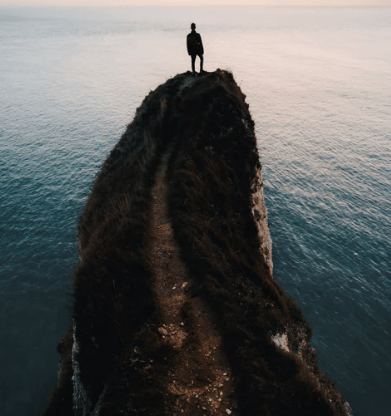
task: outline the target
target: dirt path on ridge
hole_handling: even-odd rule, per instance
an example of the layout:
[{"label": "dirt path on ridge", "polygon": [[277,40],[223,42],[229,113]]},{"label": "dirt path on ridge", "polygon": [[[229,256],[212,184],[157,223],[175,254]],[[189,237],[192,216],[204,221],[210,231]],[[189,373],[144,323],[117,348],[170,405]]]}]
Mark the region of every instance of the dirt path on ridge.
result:
[{"label": "dirt path on ridge", "polygon": [[[222,342],[218,331],[212,323],[207,305],[197,296],[191,297],[190,290],[191,282],[185,265],[180,258],[180,251],[174,239],[172,226],[168,213],[167,200],[166,171],[168,161],[171,151],[167,150],[163,156],[156,175],[156,181],[152,191],[152,216],[149,229],[152,264],[154,275],[153,291],[155,291],[159,310],[164,323],[158,330],[164,342],[173,347],[176,352],[174,362],[170,364],[172,369],[167,376],[167,390],[170,397],[170,402],[175,404],[168,406],[173,415],[235,415],[235,405],[232,395],[234,385],[231,372],[225,355],[222,350]],[[185,312],[185,319],[182,312],[183,308]]]}]

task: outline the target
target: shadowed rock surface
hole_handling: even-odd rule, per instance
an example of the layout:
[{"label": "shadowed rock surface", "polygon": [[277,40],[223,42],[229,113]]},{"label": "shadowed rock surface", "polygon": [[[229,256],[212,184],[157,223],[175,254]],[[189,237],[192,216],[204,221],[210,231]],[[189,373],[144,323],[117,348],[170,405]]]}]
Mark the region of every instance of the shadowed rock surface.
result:
[{"label": "shadowed rock surface", "polygon": [[301,311],[273,278],[272,249],[263,196],[263,185],[253,123],[244,96],[229,72],[218,70],[198,78],[191,77],[189,72],[170,79],[146,97],[118,144],[114,147],[96,179],[78,226],[79,262],[73,276],[73,301],[70,327],[57,347],[62,361],[58,385],[52,392],[44,415],[104,416],[109,415],[351,415],[350,408],[338,391],[319,369],[314,349],[310,346],[311,330]]}]

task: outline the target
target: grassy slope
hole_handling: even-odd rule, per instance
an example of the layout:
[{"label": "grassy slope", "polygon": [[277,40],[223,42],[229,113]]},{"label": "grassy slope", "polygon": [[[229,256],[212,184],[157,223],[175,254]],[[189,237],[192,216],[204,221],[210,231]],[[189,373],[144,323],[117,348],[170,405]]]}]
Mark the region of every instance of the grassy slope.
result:
[{"label": "grassy slope", "polygon": [[[165,415],[167,406],[164,385],[172,351],[162,345],[156,329],[160,319],[151,288],[151,276],[147,236],[151,189],[159,160],[168,143],[175,145],[170,161],[169,176],[169,206],[176,238],[194,283],[194,296],[201,296],[210,306],[223,337],[226,352],[234,373],[240,414],[323,415],[342,414],[342,399],[332,385],[318,370],[315,353],[307,343],[311,335],[310,328],[293,300],[286,297],[278,283],[274,281],[259,252],[260,242],[252,213],[252,192],[256,191],[255,175],[260,167],[252,120],[242,94],[230,73],[218,70],[181,90],[184,81],[189,79],[187,74],[178,75],[149,94],[137,111],[136,116],[104,164],[95,182],[79,222],[78,235],[81,260],[75,271],[73,279],[74,302],[72,310],[73,326],[59,344],[62,367],[59,385],[52,395],[45,415],[72,415],[71,377],[76,375],[75,390],[79,406],[75,414],[89,414],[91,409],[100,408],[102,414]],[[271,341],[271,334],[288,333],[290,352],[283,352]]]},{"label": "grassy slope", "polygon": [[[304,348],[302,341],[310,339],[311,331],[301,312],[293,300],[285,296],[282,289],[270,275],[259,253],[260,243],[251,211],[252,203],[251,194],[256,191],[254,180],[260,166],[252,120],[243,95],[230,74],[226,72],[217,72],[208,77],[202,84],[189,90],[177,109],[180,123],[177,133],[177,145],[170,164],[170,178],[172,186],[169,200],[171,215],[177,240],[182,250],[182,255],[198,285],[197,295],[205,299],[214,311],[216,321],[224,337],[225,349],[237,381],[237,393],[242,414],[328,415],[342,413],[343,400],[340,395],[319,371],[313,351],[307,344]],[[271,341],[271,334],[288,332],[291,352],[283,352]],[[306,366],[297,355],[300,344]]]},{"label": "grassy slope", "polygon": [[[108,379],[113,378],[127,378],[127,383],[108,383],[107,401],[114,401],[106,407],[115,407],[116,413],[134,406],[143,408],[145,399],[140,392],[145,392],[151,402],[149,414],[160,414],[162,396],[159,388],[141,366],[133,364],[138,361],[135,346],[142,347],[149,356],[155,358],[156,368],[161,363],[166,351],[160,351],[155,332],[148,329],[148,324],[156,320],[156,311],[150,284],[151,275],[148,264],[148,254],[145,249],[150,193],[165,138],[163,122],[166,108],[162,106],[163,94],[170,94],[170,89],[165,86],[149,94],[137,111],[135,118],[108,157],[94,183],[83,213],[79,221],[78,234],[80,260],[73,277],[73,301],[72,315],[78,350],[75,355],[80,371],[78,385],[83,386],[86,393],[78,392],[81,403],[86,395],[88,399],[84,406],[86,413],[94,407]],[[55,390],[45,414],[50,415],[70,415],[72,397],[60,387]],[[119,397],[123,389],[137,392],[132,405],[128,396],[123,404]],[[60,386],[67,384],[72,373],[68,360],[67,371],[61,371]],[[69,348],[60,352],[63,370],[70,352]]]}]

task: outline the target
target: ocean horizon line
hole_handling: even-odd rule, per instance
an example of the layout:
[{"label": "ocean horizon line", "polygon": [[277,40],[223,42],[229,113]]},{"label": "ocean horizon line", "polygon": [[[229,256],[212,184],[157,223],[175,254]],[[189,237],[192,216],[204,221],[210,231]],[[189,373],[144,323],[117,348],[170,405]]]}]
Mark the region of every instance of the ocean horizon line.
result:
[{"label": "ocean horizon line", "polygon": [[247,8],[282,9],[380,9],[378,8],[386,9],[390,9],[391,5],[313,5],[265,5],[243,4],[242,5],[228,4],[191,5],[171,4],[170,5],[158,4],[130,5],[122,5],[118,4],[108,5],[61,5],[41,4],[35,5],[1,4],[0,9],[78,9],[102,9],[125,8],[149,8],[153,7],[168,8],[243,8],[243,7]]}]

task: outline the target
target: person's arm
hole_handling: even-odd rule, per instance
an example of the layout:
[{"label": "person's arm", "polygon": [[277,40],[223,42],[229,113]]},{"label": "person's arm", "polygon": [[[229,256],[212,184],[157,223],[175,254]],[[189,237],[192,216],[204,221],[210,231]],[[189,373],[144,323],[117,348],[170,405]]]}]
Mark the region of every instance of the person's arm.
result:
[{"label": "person's arm", "polygon": [[190,51],[190,47],[189,36],[187,36],[186,41],[188,54],[191,55]]},{"label": "person's arm", "polygon": [[201,54],[204,54],[204,50],[202,42],[201,36],[199,33],[199,49]]}]

